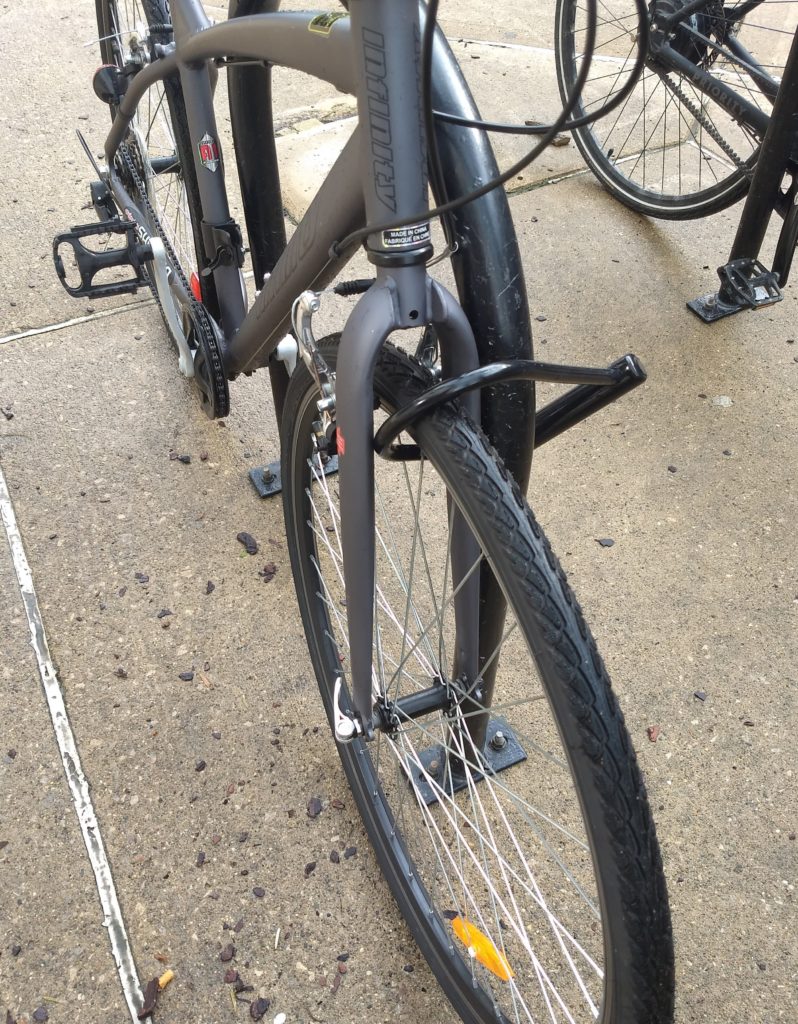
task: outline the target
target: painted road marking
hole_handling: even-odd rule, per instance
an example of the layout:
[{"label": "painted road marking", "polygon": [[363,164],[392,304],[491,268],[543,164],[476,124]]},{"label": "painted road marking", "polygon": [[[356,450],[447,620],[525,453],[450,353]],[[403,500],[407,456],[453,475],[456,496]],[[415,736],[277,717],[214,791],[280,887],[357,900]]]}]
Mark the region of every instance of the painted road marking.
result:
[{"label": "painted road marking", "polygon": [[111,871],[72,730],[68,718],[59,681],[52,661],[29,566],[4,475],[0,467],[0,516],[3,522],[30,629],[31,645],[35,654],[64,769],[95,878],[103,914],[103,925],[108,931],[113,956],[132,1021],[138,1024],[137,1012],[143,1002],[141,987],[119,904]]}]

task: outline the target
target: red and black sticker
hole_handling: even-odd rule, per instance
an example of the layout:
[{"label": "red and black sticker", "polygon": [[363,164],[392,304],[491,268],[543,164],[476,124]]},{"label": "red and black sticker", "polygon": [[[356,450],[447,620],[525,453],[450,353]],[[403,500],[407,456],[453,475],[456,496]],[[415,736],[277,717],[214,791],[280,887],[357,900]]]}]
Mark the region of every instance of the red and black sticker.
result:
[{"label": "red and black sticker", "polygon": [[216,172],[220,164],[220,152],[218,144],[215,139],[207,131],[198,144],[200,158],[201,162],[206,168],[212,172]]}]

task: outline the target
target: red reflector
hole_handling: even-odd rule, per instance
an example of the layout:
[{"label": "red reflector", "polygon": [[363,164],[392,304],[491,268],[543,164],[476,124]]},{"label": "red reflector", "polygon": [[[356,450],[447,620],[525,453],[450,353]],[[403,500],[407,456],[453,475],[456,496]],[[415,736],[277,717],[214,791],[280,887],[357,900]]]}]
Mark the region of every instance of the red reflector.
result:
[{"label": "red reflector", "polygon": [[196,273],[192,272],[190,279],[190,288],[195,299],[199,302],[203,302],[200,281]]},{"label": "red reflector", "polygon": [[345,453],[345,440],[339,426],[336,429],[336,446],[337,452],[339,456],[343,456]]}]

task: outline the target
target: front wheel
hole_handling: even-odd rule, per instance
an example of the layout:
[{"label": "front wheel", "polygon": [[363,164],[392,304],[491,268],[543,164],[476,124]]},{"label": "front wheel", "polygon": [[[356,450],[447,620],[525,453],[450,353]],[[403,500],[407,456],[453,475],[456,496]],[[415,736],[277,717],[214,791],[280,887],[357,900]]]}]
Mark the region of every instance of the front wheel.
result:
[{"label": "front wheel", "polygon": [[[373,741],[338,747],[353,794],[380,864],[411,931],[457,1013],[467,1022],[548,1020],[613,1024],[666,1024],[672,1019],[673,957],[665,881],[642,779],[604,668],[560,568],[529,509],[480,433],[454,406],[445,406],[418,423],[407,442],[420,445],[422,461],[376,463],[376,575],[373,671],[375,688],[388,708],[411,707],[405,698],[437,684],[447,687],[447,705],[419,716],[399,713]],[[348,640],[337,477],[315,427],[319,392],[301,363],[290,380],[283,418],[283,490],[288,546],[309,651],[328,717],[336,678],[346,683]],[[464,696],[451,669],[455,635],[450,527],[455,506],[469,524],[478,552],[468,572],[488,574],[497,584],[492,597],[507,607],[496,641],[480,652],[481,675],[496,678],[491,708],[481,704],[474,690]],[[430,374],[400,351],[386,344],[375,372],[375,425],[432,384]],[[488,714],[492,750],[476,748],[469,721]],[[336,368],[336,338],[319,345],[331,369]],[[494,773],[497,755],[515,745],[510,767]]]}]

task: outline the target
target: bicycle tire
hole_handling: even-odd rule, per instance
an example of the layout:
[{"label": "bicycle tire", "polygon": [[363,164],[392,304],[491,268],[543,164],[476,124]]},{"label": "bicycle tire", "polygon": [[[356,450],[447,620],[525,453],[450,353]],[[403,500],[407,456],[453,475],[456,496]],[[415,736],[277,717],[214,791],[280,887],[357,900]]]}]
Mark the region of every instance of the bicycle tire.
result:
[{"label": "bicycle tire", "polygon": [[[478,429],[452,404],[422,419],[411,431],[425,458],[412,464],[378,461],[375,501],[378,524],[390,513],[399,529],[378,529],[375,664],[380,672],[393,661],[408,681],[410,673],[395,656],[401,637],[425,673],[418,651],[429,647],[431,673],[446,671],[446,604],[413,597],[414,571],[410,550],[421,551],[431,593],[442,560],[445,595],[447,495],[463,512],[506,597],[515,626],[505,624],[502,652],[493,714],[513,703],[509,727],[527,748],[527,760],[494,777],[467,787],[467,796],[449,799],[444,791],[447,769],[431,812],[419,797],[407,807],[408,773],[421,760],[411,735],[456,736],[443,719],[404,724],[392,740],[387,735],[338,747],[348,781],[384,875],[414,937],[455,1010],[467,1024],[521,1019],[517,1001],[554,999],[542,982],[538,993],[526,983],[541,976],[517,955],[530,946],[523,918],[540,954],[563,952],[573,939],[589,957],[599,950],[605,977],[587,990],[602,1024],[670,1024],[673,1007],[673,952],[665,881],[643,782],[601,659],[560,568],[521,494]],[[311,659],[328,718],[332,719],[333,680],[346,670],[345,606],[338,540],[335,478],[323,475],[311,438],[319,394],[307,369],[300,363],[290,379],[283,416],[282,474],[287,540],[300,610]],[[508,912],[509,887],[489,928],[474,897],[473,880],[462,828],[453,829],[448,843],[460,850],[460,877],[443,892],[447,843],[425,851],[424,837],[432,819],[445,831],[447,814],[459,823],[458,806],[500,799],[508,792],[506,814],[523,821],[523,842],[533,844],[538,883],[553,873],[569,894],[557,893],[556,880],[537,905],[521,874],[514,896],[526,909]],[[374,372],[377,419],[420,394],[431,382],[430,374],[404,353],[386,344]],[[512,862],[521,871],[531,871],[520,847],[517,865],[513,844],[521,840],[507,817],[509,847],[492,837],[501,817],[489,807],[493,823],[473,812],[477,825],[490,836],[499,874]],[[473,947],[478,926],[489,939],[482,959],[464,953],[462,922]],[[433,606],[438,624],[438,664],[422,625]],[[490,960],[490,942],[514,974],[506,979],[482,965]],[[529,657],[532,650],[542,692],[528,697]],[[496,878],[485,859],[485,905],[496,899]],[[330,369],[335,369],[337,336],[319,343]],[[531,814],[543,794],[562,819]],[[590,910],[578,904],[574,921],[559,922],[576,891]],[[535,722],[536,742],[519,726],[524,704]],[[571,998],[578,985],[575,971],[561,979],[562,998]],[[421,526],[413,495],[436,504]],[[409,498],[413,530],[403,529],[400,505]],[[584,998],[574,1021],[597,1019]],[[433,547],[423,541],[422,529],[440,537],[442,513],[444,539]],[[391,618],[391,595],[397,587],[404,605]],[[549,841],[551,835],[569,851],[559,856]],[[512,702],[513,686],[525,687],[521,701]],[[572,790],[566,806],[564,783],[570,778]],[[459,914],[460,939],[450,913]],[[470,756],[462,742],[458,752],[467,762]],[[543,917],[552,934],[537,930]],[[545,764],[543,775],[529,769]]]},{"label": "bicycle tire", "polygon": [[[218,305],[213,279],[199,275],[205,263],[201,225],[202,209],[184,100],[179,75],[175,74],[152,86],[140,103],[127,141],[137,163],[149,200],[186,280],[214,318],[218,320]],[[95,0],[102,62],[135,72],[136,64],[150,60],[146,49],[151,41],[141,37],[145,31],[155,41],[165,44],[172,41],[171,18],[167,0]],[[149,231],[156,232],[156,225],[148,223]],[[179,320],[183,312],[176,301]],[[168,320],[164,317],[164,323],[171,336]],[[117,110],[111,104],[111,118]]]},{"label": "bicycle tire", "polygon": [[[638,213],[665,219],[693,219],[722,211],[746,195],[761,142],[676,71],[664,78],[649,57],[639,82],[618,112],[571,132],[582,156],[599,181],[617,200]],[[769,113],[769,103],[733,61],[699,39],[696,32],[721,47],[730,33],[737,37],[778,79],[787,53],[783,42],[793,34],[778,27],[791,3],[770,6],[765,0],[750,18],[735,21],[718,0],[708,0],[706,7],[692,16],[671,38],[671,46],[698,65],[722,78],[749,101]],[[601,105],[624,82],[636,55],[636,12],[629,0],[606,0],[601,9],[595,53],[583,94],[573,116],[580,116]],[[557,0],[555,20],[555,60],[560,94],[565,97],[575,82],[581,61],[578,43],[584,32],[584,9],[577,0]],[[651,6],[652,20],[656,20],[656,8],[669,0],[656,0]]]}]

